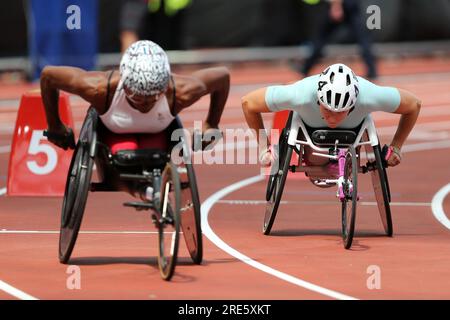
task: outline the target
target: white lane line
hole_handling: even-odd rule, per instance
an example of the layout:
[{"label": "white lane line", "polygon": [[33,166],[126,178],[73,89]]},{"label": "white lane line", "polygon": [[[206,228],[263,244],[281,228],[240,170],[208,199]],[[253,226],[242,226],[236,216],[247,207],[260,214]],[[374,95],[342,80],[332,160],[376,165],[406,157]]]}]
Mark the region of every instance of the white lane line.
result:
[{"label": "white lane line", "polygon": [[[253,140],[240,142],[234,143],[236,142],[229,142],[224,144],[220,142],[214,149],[215,152],[219,152],[236,150],[240,150],[250,148],[254,149],[257,147],[256,140],[251,139]],[[408,148],[414,148],[413,152],[414,151],[425,150],[450,147],[450,140],[441,141],[433,143],[431,143],[435,146],[430,147],[430,143],[422,143],[404,146],[402,150],[404,152],[409,152]],[[0,146],[0,154],[5,154],[11,152],[11,146],[7,145],[8,146]]]},{"label": "white lane line", "polygon": [[0,99],[0,108],[6,107],[11,108],[11,107],[17,109],[19,108],[20,99]]},{"label": "white lane line", "polygon": [[[406,145],[402,149],[403,153],[409,152],[429,150],[436,149],[450,148],[450,140],[443,140],[443,141],[419,143]],[[212,150],[205,153],[214,151],[215,153],[219,152],[236,150],[240,150],[249,148],[253,149],[257,147],[256,140],[252,139],[248,141],[232,142],[228,142],[224,144],[222,141],[218,143],[216,147]],[[0,154],[8,153],[10,152],[11,146],[0,146]]]},{"label": "white lane line", "polygon": [[[138,234],[136,235],[145,234],[158,234],[158,232],[154,231],[80,231],[79,234],[102,235],[107,235],[111,234],[118,235],[133,235]],[[41,230],[43,231],[35,230],[13,230],[1,229],[0,234],[57,234],[61,233],[59,231],[49,230]],[[182,233],[181,231],[180,234]]]},{"label": "white lane line", "polygon": [[450,221],[446,214],[445,213],[443,207],[443,203],[445,198],[450,192],[450,184],[447,184],[447,185],[440,189],[435,195],[432,200],[432,210],[433,214],[437,220],[441,223],[448,229],[450,229]]},{"label": "white lane line", "polygon": [[232,256],[249,265],[257,269],[283,280],[311,291],[333,298],[341,300],[356,300],[356,298],[325,288],[303,280],[282,272],[256,261],[234,249],[217,236],[211,228],[208,221],[208,214],[215,203],[227,195],[239,189],[258,182],[264,180],[264,176],[256,176],[238,182],[220,190],[209,197],[201,206],[203,234],[218,247]]},{"label": "white lane line", "polygon": [[[14,287],[10,285],[5,282],[0,280],[0,290],[1,290],[12,296],[22,300],[38,300],[38,299]],[[1,190],[0,188],[0,196],[4,195],[6,192],[6,188],[2,188]]]},{"label": "white lane line", "polygon": [[[410,134],[410,139],[422,139],[420,140],[429,139],[436,140],[437,136],[448,141],[448,137],[449,133],[445,131],[435,132],[437,130],[443,130],[448,129],[450,125],[450,121],[442,121],[438,122],[434,122],[420,123],[415,126],[414,131]],[[218,151],[238,149],[244,149],[247,147],[246,143],[250,143],[250,148],[256,148],[256,140],[252,137],[250,141],[243,141],[237,143],[231,142],[226,142],[224,146],[223,140],[220,141],[215,148],[216,153]],[[376,129],[380,135],[390,135],[394,133],[398,126],[381,126]],[[11,146],[7,145],[5,146],[0,146],[0,154],[10,152]],[[238,123],[230,123],[226,125],[233,125],[237,128],[242,129],[242,126],[246,127],[244,122],[240,122]],[[82,121],[75,121],[75,129],[79,130],[82,125]],[[8,132],[13,131],[14,127],[9,127]],[[438,114],[442,115],[442,111],[436,110]],[[2,125],[0,132],[5,129]],[[191,129],[193,128],[186,127],[186,129]],[[224,128],[224,130],[233,128],[228,128]]]},{"label": "white lane line", "polygon": [[0,154],[9,153],[11,149],[11,146],[9,145],[5,146],[0,146]]},{"label": "white lane line", "polygon": [[[261,200],[220,200],[215,203],[221,204],[236,205],[264,205],[268,202]],[[300,201],[283,201],[283,200],[279,203],[284,204],[330,204],[330,205],[339,203],[336,201],[319,201],[321,200],[313,201],[308,200]],[[432,204],[428,202],[391,202],[390,205],[393,206],[409,206],[428,207]],[[377,206],[377,202],[358,202],[359,205],[368,206]]]},{"label": "white lane line", "polygon": [[413,144],[405,145],[402,149],[402,153],[420,151],[429,150],[440,149],[445,148],[449,148],[450,146],[450,140],[446,140],[442,141],[434,142],[429,142]]},{"label": "white lane line", "polygon": [[28,294],[4,282],[0,280],[0,290],[1,290],[19,299],[24,300],[39,300],[39,299]]}]

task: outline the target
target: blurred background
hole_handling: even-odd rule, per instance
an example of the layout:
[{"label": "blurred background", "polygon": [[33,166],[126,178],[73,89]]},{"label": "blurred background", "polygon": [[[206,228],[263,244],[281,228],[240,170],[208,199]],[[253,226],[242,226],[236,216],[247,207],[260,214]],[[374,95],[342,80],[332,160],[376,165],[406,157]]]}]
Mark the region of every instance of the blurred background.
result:
[{"label": "blurred background", "polygon": [[[36,79],[43,65],[50,64],[60,64],[80,66],[86,69],[102,69],[118,64],[118,53],[137,38],[154,40],[167,50],[198,50],[216,48],[274,48],[285,47],[284,51],[243,51],[234,56],[227,51],[216,51],[198,56],[171,54],[172,63],[196,63],[232,60],[255,60],[262,59],[302,61],[311,53],[311,47],[331,9],[328,1],[310,0],[245,0],[239,1],[209,0],[24,0],[20,1],[3,1],[0,5],[0,28],[3,32],[0,38],[0,71],[21,71],[30,79]],[[367,36],[376,43],[405,43],[429,41],[434,45],[416,46],[411,50],[427,51],[448,50],[450,35],[450,0],[425,1],[421,0],[354,0],[359,3],[362,22],[368,17],[366,10],[369,5],[378,5],[381,10],[381,29],[367,30]],[[328,44],[351,44],[357,40],[353,29],[343,27],[329,35]],[[70,13],[65,10],[71,5],[79,5],[81,16],[81,29],[68,29],[66,25]],[[375,56],[397,50],[411,51],[390,46],[388,50],[375,50]],[[346,56],[355,51],[351,48],[343,52]],[[334,49],[331,54],[342,52]]]}]

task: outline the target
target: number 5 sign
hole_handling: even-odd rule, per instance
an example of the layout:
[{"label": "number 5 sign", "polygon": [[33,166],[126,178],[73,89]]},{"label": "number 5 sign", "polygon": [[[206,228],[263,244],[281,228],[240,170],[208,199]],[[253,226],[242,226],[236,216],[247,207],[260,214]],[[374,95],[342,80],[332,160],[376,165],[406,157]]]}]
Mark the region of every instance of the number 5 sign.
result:
[{"label": "number 5 sign", "polygon": [[39,165],[37,161],[33,160],[27,161],[27,167],[33,174],[38,175],[47,175],[54,171],[57,165],[58,159],[57,153],[55,148],[45,143],[41,143],[41,140],[47,140],[43,135],[43,130],[35,130],[32,134],[31,140],[28,151],[28,155],[36,155],[40,153],[44,153],[48,159],[44,165]]},{"label": "number 5 sign", "polygon": [[[72,151],[65,151],[52,144],[43,136],[43,132],[47,127],[47,125],[43,103],[39,92],[25,93],[22,97],[17,117],[10,156],[8,178],[8,195],[13,196],[63,196],[67,174],[72,154]],[[73,128],[73,121],[69,103],[68,95],[61,94],[59,102],[59,111],[62,121]]]}]

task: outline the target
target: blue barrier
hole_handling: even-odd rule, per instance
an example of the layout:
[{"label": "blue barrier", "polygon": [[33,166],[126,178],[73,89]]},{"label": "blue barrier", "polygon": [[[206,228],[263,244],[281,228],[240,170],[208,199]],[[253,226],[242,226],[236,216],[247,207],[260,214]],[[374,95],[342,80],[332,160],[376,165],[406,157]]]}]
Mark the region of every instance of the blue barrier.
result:
[{"label": "blue barrier", "polygon": [[30,0],[28,8],[29,24],[28,28],[29,32],[29,53],[32,66],[32,79],[38,79],[43,68],[47,65],[68,65],[90,70],[94,68],[96,63],[97,47],[97,25],[98,5],[97,0]]}]

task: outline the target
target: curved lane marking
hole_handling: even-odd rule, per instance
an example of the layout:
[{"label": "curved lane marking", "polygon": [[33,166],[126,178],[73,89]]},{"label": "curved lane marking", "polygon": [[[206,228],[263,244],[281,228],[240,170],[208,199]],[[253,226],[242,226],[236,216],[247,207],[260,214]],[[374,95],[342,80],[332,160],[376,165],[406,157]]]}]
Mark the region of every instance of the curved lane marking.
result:
[{"label": "curved lane marking", "polygon": [[435,195],[432,200],[432,212],[436,219],[448,229],[450,229],[450,221],[446,214],[445,213],[443,207],[443,203],[445,198],[450,192],[450,183],[449,183],[438,191]]},{"label": "curved lane marking", "polygon": [[204,201],[201,207],[202,219],[202,224],[203,234],[218,247],[227,253],[241,261],[257,269],[280,279],[314,292],[336,299],[343,300],[357,300],[356,298],[328,289],[303,280],[282,272],[256,261],[234,249],[217,236],[211,228],[208,221],[208,216],[211,209],[215,203],[227,195],[237,190],[263,180],[265,176],[256,176],[237,182],[222,189],[212,195]]}]

